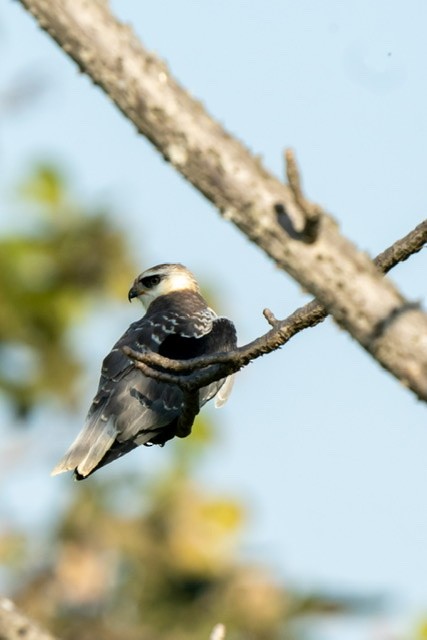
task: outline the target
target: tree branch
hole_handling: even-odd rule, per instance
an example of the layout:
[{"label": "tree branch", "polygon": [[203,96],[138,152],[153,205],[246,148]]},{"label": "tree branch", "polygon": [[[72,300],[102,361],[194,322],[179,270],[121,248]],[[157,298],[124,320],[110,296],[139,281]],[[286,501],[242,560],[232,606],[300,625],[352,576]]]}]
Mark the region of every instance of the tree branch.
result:
[{"label": "tree branch", "polygon": [[[318,301],[314,300],[295,311],[285,319],[278,321],[269,309],[264,310],[264,314],[272,329],[253,341],[230,352],[219,353],[186,360],[172,360],[150,351],[140,352],[124,347],[124,353],[131,358],[144,374],[158,380],[179,386],[189,396],[202,387],[238,371],[255,359],[279,348],[304,329],[315,326],[324,320],[328,314],[325,308]],[[400,262],[404,261],[411,255],[421,250],[427,242],[427,219],[403,238],[398,240],[374,259],[374,263],[382,273],[386,273]],[[198,411],[194,413],[194,404],[189,408],[184,400],[185,414],[181,419],[181,430],[186,436],[191,430],[191,426]],[[160,372],[156,367],[160,367],[164,370]],[[188,429],[188,420],[192,423]]]},{"label": "tree branch", "polygon": [[18,610],[10,599],[0,598],[0,636],[1,640],[21,640],[25,637],[25,640],[55,640],[54,636],[43,630],[33,621]]},{"label": "tree branch", "polygon": [[389,247],[375,258],[374,262],[381,272],[386,273],[399,263],[407,260],[412,255],[420,251],[427,244],[427,219],[422,222],[412,231]]},{"label": "tree branch", "polygon": [[307,229],[307,207],[302,208],[300,198],[295,198],[295,190],[283,184],[267,171],[255,157],[208,115],[199,102],[194,99],[176,82],[163,62],[144,49],[130,28],[116,21],[109,12],[107,3],[82,0],[20,0],[64,50],[108,94],[118,107],[173,165],[231,221],[318,300],[349,333],[388,370],[423,399],[427,400],[427,316],[408,302],[390,281],[381,278],[369,257],[340,235],[334,220],[323,212],[310,242],[289,233],[283,221],[291,221],[292,229]]}]

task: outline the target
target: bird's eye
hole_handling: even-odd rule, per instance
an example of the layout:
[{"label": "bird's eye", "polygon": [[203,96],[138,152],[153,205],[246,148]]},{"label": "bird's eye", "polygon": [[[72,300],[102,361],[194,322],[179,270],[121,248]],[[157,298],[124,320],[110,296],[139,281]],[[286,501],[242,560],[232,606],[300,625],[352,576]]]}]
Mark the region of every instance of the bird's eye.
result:
[{"label": "bird's eye", "polygon": [[158,275],[154,275],[150,276],[147,276],[141,279],[141,282],[145,288],[151,288],[155,286],[160,283],[161,277]]}]

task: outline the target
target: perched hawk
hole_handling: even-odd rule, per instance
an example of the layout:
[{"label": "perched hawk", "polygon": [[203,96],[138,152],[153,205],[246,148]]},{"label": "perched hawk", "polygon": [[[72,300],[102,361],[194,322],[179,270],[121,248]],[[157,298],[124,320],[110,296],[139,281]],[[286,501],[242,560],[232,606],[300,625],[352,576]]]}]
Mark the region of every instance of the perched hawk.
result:
[{"label": "perched hawk", "polygon": [[[63,458],[53,470],[52,475],[74,469],[76,478],[81,480],[100,468],[140,445],[163,444],[176,435],[177,423],[183,407],[183,393],[177,386],[157,381],[144,375],[122,351],[124,345],[136,350],[147,349],[173,359],[186,359],[202,355],[232,350],[236,347],[236,333],[233,323],[224,317],[218,317],[201,295],[199,287],[192,273],[181,264],[161,264],[145,271],[135,280],[128,294],[129,301],[137,297],[146,309],[145,315],[131,325],[104,360],[98,391],[90,408],[84,427]],[[221,406],[225,401],[231,388],[232,377],[228,377],[199,390],[200,407],[216,395],[216,406]]]}]

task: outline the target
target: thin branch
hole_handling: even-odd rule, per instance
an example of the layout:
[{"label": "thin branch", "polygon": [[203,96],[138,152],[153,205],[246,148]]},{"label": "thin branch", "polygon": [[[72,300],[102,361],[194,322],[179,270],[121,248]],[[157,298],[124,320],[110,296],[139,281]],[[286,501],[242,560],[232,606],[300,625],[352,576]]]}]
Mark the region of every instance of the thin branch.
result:
[{"label": "thin branch", "polygon": [[[165,382],[178,385],[187,393],[236,372],[257,358],[281,347],[300,331],[315,326],[324,320],[328,314],[323,305],[314,300],[295,311],[284,320],[277,320],[270,310],[264,310],[264,315],[273,329],[253,341],[230,352],[219,353],[186,360],[172,360],[150,351],[138,352],[125,346],[124,351],[146,375]],[[404,261],[411,255],[420,251],[427,242],[427,219],[403,238],[398,240],[374,259],[374,263],[384,274],[399,263]],[[154,367],[160,367],[167,371],[159,371]],[[204,369],[202,373],[197,370]]]},{"label": "thin branch", "polygon": [[[277,320],[269,309],[265,309],[263,313],[272,329],[262,336],[233,351],[214,354],[186,360],[172,360],[150,351],[138,352],[127,347],[123,348],[124,353],[134,361],[136,367],[140,368],[145,375],[166,383],[178,385],[184,393],[182,414],[179,419],[177,433],[178,437],[187,437],[191,432],[194,420],[199,411],[198,390],[202,387],[235,373],[255,359],[279,348],[304,329],[315,326],[324,320],[328,314],[323,305],[314,300],[295,311],[284,320]],[[427,219],[412,231],[376,257],[373,262],[384,273],[423,248],[427,241]],[[161,372],[156,367],[162,367]]]},{"label": "thin branch", "polygon": [[384,274],[389,271],[400,262],[407,260],[410,256],[420,251],[427,244],[427,219],[418,224],[416,228],[401,239],[397,241],[373,260],[376,265]]},{"label": "thin branch", "polygon": [[283,212],[295,228],[303,227],[306,214],[297,203],[291,188],[278,180],[263,167],[260,161],[216,122],[193,97],[176,82],[166,65],[143,47],[129,27],[119,23],[110,13],[107,3],[80,0],[19,0],[61,47],[110,97],[117,106],[156,147],[165,158],[251,240],[266,252],[280,268],[285,270],[322,303],[338,324],[348,331],[382,365],[420,398],[427,400],[427,315],[409,304],[391,281],[381,278],[369,258],[339,233],[337,223],[323,212],[319,231],[314,242],[304,242],[287,232],[278,211]]}]

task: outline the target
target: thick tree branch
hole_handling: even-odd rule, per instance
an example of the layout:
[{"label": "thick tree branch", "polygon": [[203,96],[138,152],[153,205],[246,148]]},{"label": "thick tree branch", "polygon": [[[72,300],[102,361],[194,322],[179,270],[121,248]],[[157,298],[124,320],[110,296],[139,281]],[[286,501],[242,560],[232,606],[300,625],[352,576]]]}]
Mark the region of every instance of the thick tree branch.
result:
[{"label": "thick tree branch", "polygon": [[239,142],[233,138],[174,80],[165,64],[144,49],[130,28],[116,21],[110,14],[106,3],[89,0],[19,0],[35,16],[39,23],[98,85],[103,88],[119,108],[174,166],[230,220],[318,300],[351,335],[385,367],[421,398],[427,399],[427,315],[407,302],[391,282],[381,277],[367,255],[359,251],[340,234],[333,219],[323,213],[308,241],[289,233],[284,221],[290,221],[293,229],[307,230],[307,207],[301,209],[301,199],[295,197],[295,190],[283,184],[264,169],[260,162]]},{"label": "thick tree branch", "polygon": [[43,630],[33,621],[18,610],[10,599],[0,597],[0,636],[1,640],[55,640],[54,636]]}]

